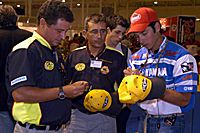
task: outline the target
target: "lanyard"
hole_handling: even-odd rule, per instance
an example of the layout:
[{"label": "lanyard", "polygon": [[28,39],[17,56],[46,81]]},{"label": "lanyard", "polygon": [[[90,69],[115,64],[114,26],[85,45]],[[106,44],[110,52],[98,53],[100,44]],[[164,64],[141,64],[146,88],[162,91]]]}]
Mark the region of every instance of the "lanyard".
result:
[{"label": "lanyard", "polygon": [[[163,49],[159,52],[158,60],[156,64],[156,78],[158,75],[158,70],[159,66],[158,65],[163,54],[164,54],[166,47],[168,43],[168,40],[166,40],[164,44],[162,45],[164,45]],[[140,65],[142,66],[139,68],[139,71],[142,72],[142,68],[143,69],[147,67],[147,63],[149,58],[149,51],[147,51],[146,55],[146,59],[144,63]],[[151,65],[155,60],[157,58],[154,58],[152,62],[152,63],[148,64]]]}]

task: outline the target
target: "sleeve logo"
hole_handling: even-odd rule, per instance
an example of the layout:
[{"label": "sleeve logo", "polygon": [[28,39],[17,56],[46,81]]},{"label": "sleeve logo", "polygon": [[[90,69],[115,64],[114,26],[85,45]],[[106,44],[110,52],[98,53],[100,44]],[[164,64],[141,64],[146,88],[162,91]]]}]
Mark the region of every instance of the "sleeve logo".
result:
[{"label": "sleeve logo", "polygon": [[16,84],[27,80],[27,76],[23,76],[19,77],[11,81],[11,86],[15,85]]},{"label": "sleeve logo", "polygon": [[194,68],[193,62],[184,62],[181,64],[181,68],[183,73],[191,71],[193,71],[193,66]]}]

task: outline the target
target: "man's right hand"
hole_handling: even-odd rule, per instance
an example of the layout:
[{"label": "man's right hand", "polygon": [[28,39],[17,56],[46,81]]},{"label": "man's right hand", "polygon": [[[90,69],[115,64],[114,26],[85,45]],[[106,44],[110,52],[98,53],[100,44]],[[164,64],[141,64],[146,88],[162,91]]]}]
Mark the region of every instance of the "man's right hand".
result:
[{"label": "man's right hand", "polygon": [[134,69],[133,71],[130,67],[126,67],[128,68],[123,70],[125,71],[123,71],[125,76],[134,75],[140,75],[140,73],[138,69]]},{"label": "man's right hand", "polygon": [[74,98],[78,96],[83,94],[84,93],[86,88],[88,88],[89,85],[88,82],[84,81],[78,81],[74,83],[69,85],[63,86],[64,94],[65,92],[66,97],[70,98]]}]

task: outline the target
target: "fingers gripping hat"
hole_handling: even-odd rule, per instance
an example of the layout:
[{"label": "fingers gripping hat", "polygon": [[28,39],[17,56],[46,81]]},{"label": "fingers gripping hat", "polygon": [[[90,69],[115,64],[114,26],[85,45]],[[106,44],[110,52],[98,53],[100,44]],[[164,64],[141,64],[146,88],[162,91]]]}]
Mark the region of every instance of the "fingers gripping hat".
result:
[{"label": "fingers gripping hat", "polygon": [[151,22],[158,21],[159,21],[158,16],[157,18],[157,14],[153,9],[145,7],[142,7],[138,9],[131,15],[130,20],[131,23],[130,28],[128,32],[128,33],[135,32],[141,32],[145,30]]},{"label": "fingers gripping hat", "polygon": [[151,90],[152,84],[151,80],[143,76],[139,75],[130,75],[132,76],[128,76],[124,77],[124,78],[121,83],[118,90],[119,98],[120,102],[123,103],[130,104],[134,104],[139,101],[143,100],[147,97]]},{"label": "fingers gripping hat", "polygon": [[89,91],[85,97],[84,102],[84,107],[88,110],[92,112],[103,111],[107,110],[111,106],[112,100],[111,96],[107,91],[100,89],[93,89],[95,90],[91,90],[90,93]]}]

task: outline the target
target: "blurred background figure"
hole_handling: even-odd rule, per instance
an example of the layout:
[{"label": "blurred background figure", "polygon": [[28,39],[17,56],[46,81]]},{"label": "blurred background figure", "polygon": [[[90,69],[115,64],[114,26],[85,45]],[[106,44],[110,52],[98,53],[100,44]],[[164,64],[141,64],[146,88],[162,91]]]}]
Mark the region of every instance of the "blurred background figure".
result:
[{"label": "blurred background figure", "polygon": [[12,49],[16,44],[29,37],[33,34],[32,33],[25,30],[19,29],[17,25],[16,24],[18,17],[15,11],[12,6],[8,5],[0,5],[0,50],[0,71],[1,69],[0,78],[0,127],[1,133],[12,133],[13,131],[14,126],[14,122],[12,118],[11,117],[9,108],[8,110],[7,100],[7,96],[8,96],[5,83],[5,69],[6,59],[7,55],[11,52]]},{"label": "blurred background figure", "polygon": [[80,32],[79,37],[80,46],[83,46],[85,42],[86,39],[85,38],[82,34],[82,32]]},{"label": "blurred background figure", "polygon": [[61,40],[60,44],[58,45],[57,49],[61,54],[64,60],[66,60],[68,55],[69,55],[70,51],[69,46],[70,43],[69,36],[65,36],[65,38]]}]

